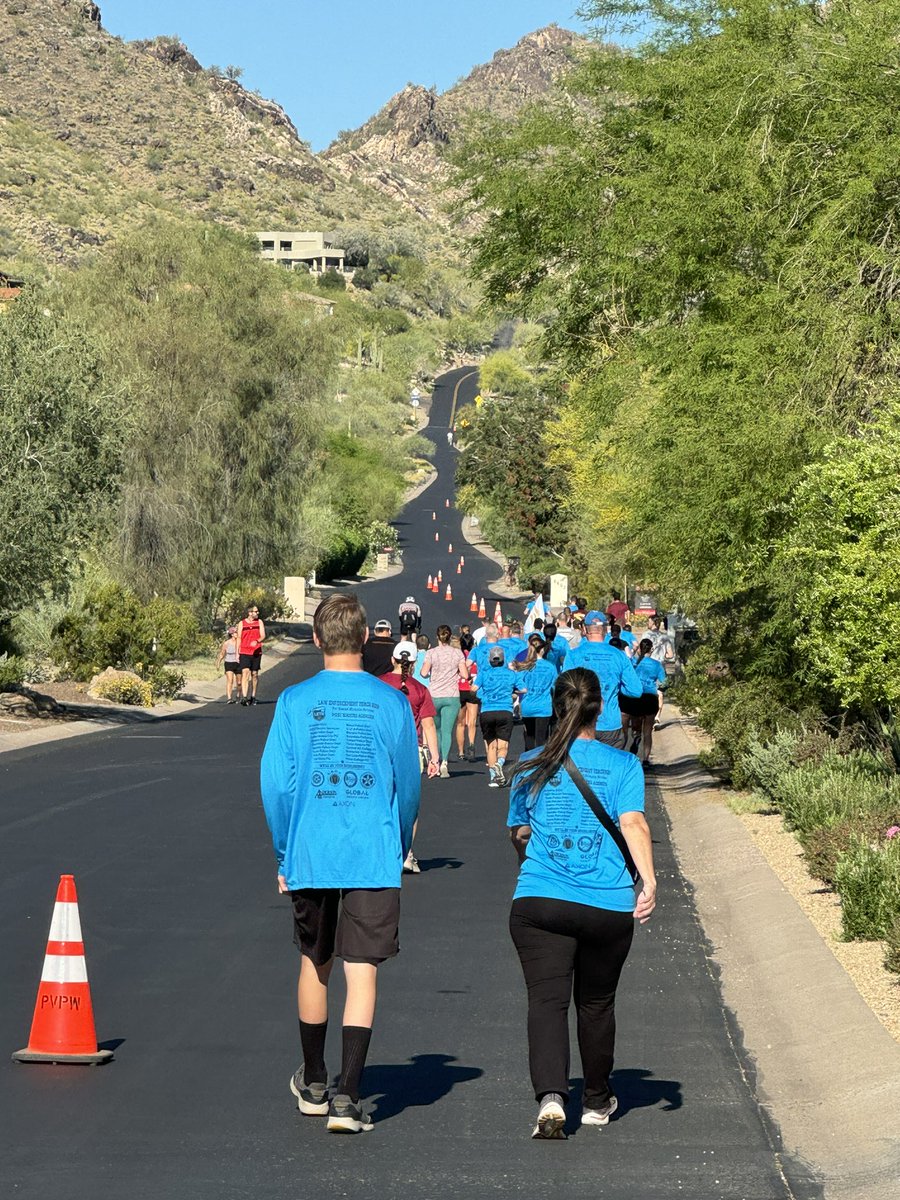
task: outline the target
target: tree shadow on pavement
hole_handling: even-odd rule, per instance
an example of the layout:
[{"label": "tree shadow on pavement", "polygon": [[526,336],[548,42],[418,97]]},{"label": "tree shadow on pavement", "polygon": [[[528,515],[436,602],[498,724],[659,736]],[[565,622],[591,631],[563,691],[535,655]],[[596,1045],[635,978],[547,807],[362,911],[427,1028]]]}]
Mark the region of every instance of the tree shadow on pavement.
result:
[{"label": "tree shadow on pavement", "polygon": [[421,1107],[433,1105],[445,1096],[458,1084],[475,1080],[483,1075],[483,1069],[458,1065],[456,1057],[445,1054],[422,1054],[414,1056],[405,1064],[383,1064],[367,1066],[363,1080],[364,1094],[374,1100],[374,1112],[379,1122],[395,1117],[409,1107]]},{"label": "tree shadow on pavement", "polygon": [[648,775],[648,782],[665,783],[668,788],[679,793],[688,793],[698,791],[707,791],[717,786],[707,773],[699,767],[696,758],[689,756],[684,756],[669,762],[653,762],[651,771]]},{"label": "tree shadow on pavement", "polygon": [[[610,1080],[612,1089],[618,1101],[618,1108],[611,1120],[616,1121],[634,1109],[661,1105],[660,1112],[672,1112],[683,1106],[682,1086],[679,1081],[654,1078],[651,1071],[644,1069],[613,1070]],[[570,1093],[565,1131],[570,1136],[576,1134],[580,1129],[583,1095],[583,1078],[570,1080]]]}]

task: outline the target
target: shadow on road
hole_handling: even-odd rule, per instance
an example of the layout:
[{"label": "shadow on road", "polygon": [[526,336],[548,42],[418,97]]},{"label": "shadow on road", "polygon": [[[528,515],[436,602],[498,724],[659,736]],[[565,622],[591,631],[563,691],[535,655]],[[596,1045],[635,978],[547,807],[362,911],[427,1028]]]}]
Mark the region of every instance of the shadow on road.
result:
[{"label": "shadow on road", "polygon": [[364,1078],[365,1094],[375,1101],[374,1112],[379,1122],[397,1116],[407,1108],[430,1106],[444,1097],[458,1084],[472,1081],[482,1076],[483,1072],[480,1068],[457,1065],[457,1058],[446,1054],[423,1054],[414,1056],[405,1064],[386,1064],[366,1066]]},{"label": "shadow on road", "polygon": [[463,861],[455,858],[437,857],[427,859],[418,859],[420,870],[423,873],[428,871],[442,869],[458,869],[464,865]]},{"label": "shadow on road", "polygon": [[[612,1089],[618,1100],[618,1109],[611,1121],[620,1119],[633,1109],[661,1106],[660,1112],[671,1112],[679,1109],[683,1106],[682,1086],[679,1081],[654,1078],[651,1071],[644,1069],[614,1070],[610,1078]],[[577,1134],[580,1129],[583,1095],[583,1078],[570,1080],[570,1093],[565,1131],[570,1136]]]}]

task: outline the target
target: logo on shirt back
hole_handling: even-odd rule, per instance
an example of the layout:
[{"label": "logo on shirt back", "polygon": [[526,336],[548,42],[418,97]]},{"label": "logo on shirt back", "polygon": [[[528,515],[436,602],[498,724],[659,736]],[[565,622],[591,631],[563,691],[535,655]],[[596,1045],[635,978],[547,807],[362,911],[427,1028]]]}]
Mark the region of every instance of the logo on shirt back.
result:
[{"label": "logo on shirt back", "polygon": [[370,772],[366,772],[361,777],[360,781],[363,787],[368,789],[374,786],[375,782],[375,776]]},{"label": "logo on shirt back", "polygon": [[323,707],[318,706],[312,709],[311,714],[314,720],[319,721],[324,720],[326,715],[325,710]]},{"label": "logo on shirt back", "polygon": [[312,773],[311,780],[312,786],[317,788],[322,786],[324,782],[324,774],[320,771],[315,771]]},{"label": "logo on shirt back", "polygon": [[550,778],[549,782],[550,786],[555,788],[561,786],[561,776],[558,774]]},{"label": "logo on shirt back", "polygon": [[346,771],[343,777],[344,785],[348,788],[355,788],[358,781],[358,777],[354,771]]},{"label": "logo on shirt back", "polygon": [[340,781],[341,777],[339,773],[333,771],[329,776],[329,782],[333,785],[337,785]]}]

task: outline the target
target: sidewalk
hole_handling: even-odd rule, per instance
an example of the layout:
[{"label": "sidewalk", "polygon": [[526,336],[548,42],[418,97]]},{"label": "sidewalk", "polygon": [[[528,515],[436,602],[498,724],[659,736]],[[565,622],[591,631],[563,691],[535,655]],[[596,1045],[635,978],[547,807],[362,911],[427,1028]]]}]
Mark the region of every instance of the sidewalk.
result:
[{"label": "sidewalk", "polygon": [[718,782],[701,768],[680,717],[670,717],[654,737],[655,766],[648,779],[661,795],[680,867],[691,882],[699,914],[748,1077],[762,1109],[780,1135],[784,1154],[809,1164],[823,1181],[827,1200],[896,1200],[900,1177],[900,1047],[872,1013],[837,960],[763,857],[742,821],[725,805]]}]

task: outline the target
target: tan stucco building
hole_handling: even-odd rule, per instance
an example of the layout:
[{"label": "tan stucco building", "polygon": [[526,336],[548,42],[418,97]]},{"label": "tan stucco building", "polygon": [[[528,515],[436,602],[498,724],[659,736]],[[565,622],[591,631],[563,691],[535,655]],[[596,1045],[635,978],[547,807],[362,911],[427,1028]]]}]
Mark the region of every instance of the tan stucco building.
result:
[{"label": "tan stucco building", "polygon": [[268,231],[255,234],[260,242],[261,256],[264,260],[273,261],[290,269],[305,268],[314,273],[320,273],[331,268],[344,272],[345,249],[336,247],[320,232]]}]

